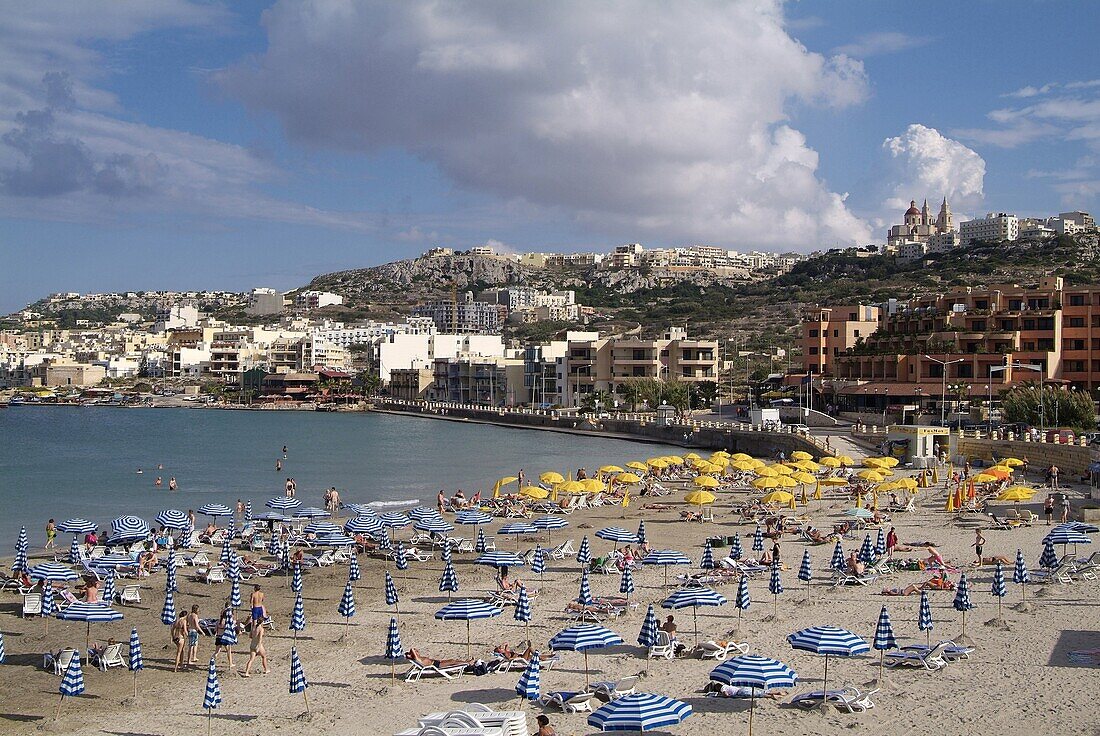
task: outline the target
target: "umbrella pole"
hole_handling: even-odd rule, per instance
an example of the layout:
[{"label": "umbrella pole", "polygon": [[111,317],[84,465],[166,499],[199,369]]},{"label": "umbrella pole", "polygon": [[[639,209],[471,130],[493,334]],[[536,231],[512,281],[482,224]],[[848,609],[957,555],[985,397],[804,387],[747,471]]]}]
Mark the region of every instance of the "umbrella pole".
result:
[{"label": "umbrella pole", "polygon": [[828,695],[827,685],[828,667],[829,655],[825,654],[825,661],[822,693],[823,691],[822,700],[822,706],[827,705]]},{"label": "umbrella pole", "polygon": [[136,699],[138,694],[137,681],[137,670],[134,670],[133,678],[134,684],[134,696]]},{"label": "umbrella pole", "polygon": [[695,640],[694,642],[697,647],[698,645],[698,636],[697,613],[697,606],[693,606],[693,623]]},{"label": "umbrella pole", "polygon": [[755,691],[755,687],[750,687],[750,711],[748,725],[748,735],[751,736],[752,732],[753,715],[754,711]]},{"label": "umbrella pole", "polygon": [[392,686],[395,682],[395,665],[393,660],[391,658],[391,684]]},{"label": "umbrella pole", "polygon": [[879,678],[878,679],[881,684],[883,678],[884,656],[884,650],[880,650]]},{"label": "umbrella pole", "polygon": [[61,695],[59,700],[55,714],[55,722],[59,718],[60,712],[61,707],[64,699],[64,695]]},{"label": "umbrella pole", "polygon": [[467,628],[468,660],[471,656],[472,651],[471,642],[471,627],[470,620],[468,619],[466,620]]},{"label": "umbrella pole", "polygon": [[86,639],[86,649],[90,649],[90,621],[87,622]]},{"label": "umbrella pole", "polygon": [[[585,667],[586,679],[586,690],[590,683],[589,670],[589,666],[587,650],[584,650]],[[648,666],[648,656],[647,658],[647,668]]]},{"label": "umbrella pole", "polygon": [[305,704],[307,716],[309,713],[310,715],[310,711],[307,692],[303,689],[303,696]]},{"label": "umbrella pole", "polygon": [[212,709],[208,708],[207,711],[207,736],[210,736],[211,726],[211,721]]}]

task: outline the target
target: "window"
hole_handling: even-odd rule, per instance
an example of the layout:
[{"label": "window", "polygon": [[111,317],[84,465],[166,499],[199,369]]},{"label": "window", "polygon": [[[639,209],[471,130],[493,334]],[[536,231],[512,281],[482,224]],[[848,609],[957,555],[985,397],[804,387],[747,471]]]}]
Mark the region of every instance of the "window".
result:
[{"label": "window", "polygon": [[860,331],[859,329],[855,329],[853,332],[854,337],[858,338],[861,336]]},{"label": "window", "polygon": [[832,350],[832,354],[835,356],[839,355],[839,348],[837,347],[833,347]]},{"label": "window", "polygon": [[942,365],[937,363],[933,363],[929,365],[928,374],[929,378],[942,378],[944,374],[944,370]]},{"label": "window", "polygon": [[972,331],[986,331],[986,320],[973,320],[971,326]]},{"label": "window", "polygon": [[859,318],[858,317],[857,313],[849,313],[849,320],[851,321],[855,321]]},{"label": "window", "polygon": [[1050,330],[1054,329],[1054,317],[1042,317],[1037,319],[1037,328],[1040,330]]},{"label": "window", "polygon": [[1084,306],[1087,304],[1085,295],[1078,294],[1074,295],[1070,295],[1069,300],[1069,306]]},{"label": "window", "polygon": [[818,347],[814,346],[810,348],[810,355],[817,355],[818,353]]},{"label": "window", "polygon": [[1074,361],[1067,361],[1066,366],[1066,370],[1070,372],[1085,372],[1085,361],[1081,360],[1076,360]]},{"label": "window", "polygon": [[835,338],[839,337],[839,331],[838,329],[834,329],[833,332],[833,337]]},{"label": "window", "polygon": [[1018,299],[1009,299],[1009,311],[1020,311],[1022,308],[1022,300]]},{"label": "window", "polygon": [[985,310],[989,308],[989,301],[984,299],[980,299],[975,301],[975,309]]},{"label": "window", "polygon": [[1100,351],[1100,338],[1092,338],[1091,343],[1091,349],[1094,350]]},{"label": "window", "polygon": [[1009,319],[1002,319],[1000,325],[1001,323],[1001,331],[1013,331],[1015,328],[1015,320]]},{"label": "window", "polygon": [[960,364],[957,368],[957,377],[962,378],[973,378],[974,374],[973,370],[973,366],[970,364]]},{"label": "window", "polygon": [[1085,317],[1070,317],[1068,318],[1067,327],[1085,327]]},{"label": "window", "polygon": [[1054,350],[1054,342],[1053,338],[1042,338],[1037,341],[1037,349],[1044,351],[1050,351]]},{"label": "window", "polygon": [[640,361],[641,360],[646,360],[647,356],[647,351],[643,349],[632,349],[632,360]]},{"label": "window", "polygon": [[1035,330],[1035,319],[1023,319],[1023,330]]},{"label": "window", "polygon": [[809,336],[815,338],[819,336],[819,330],[817,329],[812,329],[810,330],[809,331]]},{"label": "window", "polygon": [[1086,343],[1084,339],[1071,339],[1066,341],[1065,342],[1065,349],[1075,351],[1086,350]]}]

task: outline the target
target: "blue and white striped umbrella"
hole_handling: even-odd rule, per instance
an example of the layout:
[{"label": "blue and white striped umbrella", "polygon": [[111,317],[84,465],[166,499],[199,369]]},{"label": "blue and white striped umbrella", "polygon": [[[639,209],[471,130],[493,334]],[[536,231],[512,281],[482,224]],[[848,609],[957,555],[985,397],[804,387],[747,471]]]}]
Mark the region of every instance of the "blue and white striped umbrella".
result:
[{"label": "blue and white striped umbrella", "polygon": [[648,608],[639,632],[637,639],[638,644],[644,647],[651,647],[655,645],[658,639],[658,626],[654,607],[651,603]]},{"label": "blue and white striped umbrella", "polygon": [[106,603],[90,603],[78,602],[71,604],[57,613],[56,617],[62,620],[92,623],[110,622],[123,619],[123,614],[113,609]]},{"label": "blue and white striped umbrella", "polygon": [[763,532],[761,527],[758,524],[755,529],[751,548],[753,552],[759,551],[763,551],[764,547],[763,540]]},{"label": "blue and white striped umbrella", "polygon": [[596,532],[595,536],[602,539],[619,543],[637,544],[638,540],[636,534],[620,527],[607,527],[601,529]]},{"label": "blue and white striped umbrella", "polygon": [[701,588],[682,588],[675,591],[661,603],[661,607],[675,610],[687,607],[710,606],[721,606],[727,604],[727,600],[724,596],[709,588],[703,587]]},{"label": "blue and white striped umbrella", "polygon": [[68,562],[71,564],[77,564],[81,562],[82,558],[80,543],[77,535],[74,535],[70,544],[68,555]]},{"label": "blue and white striped umbrella", "polygon": [[734,560],[740,560],[743,555],[743,548],[739,537],[735,535],[733,543],[731,546],[729,557]]},{"label": "blue and white striped umbrella", "polygon": [[747,576],[743,575],[739,578],[737,594],[735,598],[735,605],[739,611],[747,610],[751,604],[751,600],[747,580]]},{"label": "blue and white striped umbrella", "polygon": [[106,575],[101,594],[101,599],[109,605],[113,603],[116,593],[116,578],[113,570]]},{"label": "blue and white striped umbrella", "polygon": [[312,543],[317,546],[325,546],[337,548],[343,548],[352,547],[356,544],[353,538],[338,532],[338,533],[319,536]]},{"label": "blue and white striped umbrella", "polygon": [[137,565],[136,560],[128,554],[118,553],[112,553],[96,558],[92,563],[95,567],[101,570],[115,569],[121,567],[132,567]]},{"label": "blue and white striped umbrella", "polygon": [[252,510],[252,503],[250,499],[245,502],[244,517],[244,522],[249,523],[253,521]]},{"label": "blue and white striped umbrella", "polygon": [[921,595],[918,614],[918,629],[922,631],[931,631],[934,627],[929,598],[926,591],[921,591]]},{"label": "blue and white striped umbrella", "polygon": [[454,523],[458,525],[478,525],[490,523],[493,517],[486,513],[479,510],[464,510],[457,513],[454,519]]},{"label": "blue and white striped umbrella", "polygon": [[388,528],[380,532],[376,537],[379,551],[393,551],[393,546]]},{"label": "blue and white striped umbrella", "polygon": [[531,524],[523,522],[516,522],[503,525],[498,530],[498,534],[516,535],[527,534],[534,534],[538,532],[538,528]]},{"label": "blue and white striped umbrella", "polygon": [[513,616],[514,620],[527,624],[532,620],[532,612],[529,597],[525,586],[520,585]]},{"label": "blue and white striped umbrella", "polygon": [[830,569],[837,571],[844,571],[847,567],[845,555],[841,541],[837,539],[830,562]]},{"label": "blue and white striped umbrella", "polygon": [[621,576],[619,592],[629,597],[635,590],[631,566],[624,566]]},{"label": "blue and white striped umbrella", "polygon": [[135,672],[144,669],[142,654],[141,649],[141,644],[136,627],[133,627],[131,633],[129,643],[129,647],[128,670]]},{"label": "blue and white striped umbrella", "polygon": [[394,557],[396,569],[403,571],[409,569],[409,564],[403,544],[399,542],[396,547],[396,551]]},{"label": "blue and white striped umbrella", "polygon": [[812,570],[811,555],[809,549],[805,549],[804,552],[797,577],[808,585],[812,579]]},{"label": "blue and white striped umbrella", "polygon": [[557,633],[550,640],[549,645],[552,650],[587,651],[587,650],[619,645],[623,643],[622,638],[614,632],[597,624],[580,623],[569,627]]},{"label": "blue and white striped umbrella", "polygon": [[1076,521],[1069,521],[1067,522],[1061,523],[1052,528],[1052,531],[1060,529],[1068,529],[1079,532],[1086,533],[1095,533],[1100,532],[1100,527],[1082,522]]},{"label": "blue and white striped umbrella", "polygon": [[216,503],[208,503],[199,507],[196,511],[199,514],[214,517],[225,517],[232,516],[234,512],[227,505]]},{"label": "blue and white striped umbrella", "polygon": [[306,519],[325,518],[330,516],[329,511],[315,507],[297,507],[289,514],[292,518],[301,519]]},{"label": "blue and white striped umbrella", "polygon": [[1039,561],[1040,568],[1053,569],[1058,566],[1059,560],[1057,555],[1053,547],[1053,542],[1048,538],[1044,540],[1044,548]]},{"label": "blue and white striped umbrella", "polygon": [[477,534],[475,545],[475,552],[479,554],[486,552],[486,538],[484,532],[484,530],[479,528]]},{"label": "blue and white striped umbrella", "polygon": [[357,555],[353,552],[349,558],[348,577],[349,581],[355,582],[361,579],[362,575],[361,567]]},{"label": "blue and white striped umbrella", "polygon": [[241,562],[241,558],[236,554],[231,553],[226,570],[226,574],[229,579],[232,580],[240,581],[242,577]]},{"label": "blue and white striped umbrella", "polygon": [[289,694],[293,694],[304,693],[309,684],[307,679],[299,656],[296,647],[292,647],[290,667]]},{"label": "blue and white striped umbrella", "polygon": [[88,520],[81,518],[75,517],[66,520],[57,525],[57,530],[60,532],[76,534],[86,534],[94,531],[98,528],[96,524]]},{"label": "blue and white striped umbrella", "polygon": [[792,688],[797,684],[798,676],[789,666],[777,660],[758,655],[742,655],[720,664],[710,672],[708,679],[735,687],[747,687],[766,692],[773,689],[783,689]]},{"label": "blue and white striped umbrella", "polygon": [[1001,598],[1007,596],[1007,588],[1002,564],[997,560],[991,587],[991,594],[996,597]]},{"label": "blue and white striped umbrella", "polygon": [[784,590],[780,575],[780,569],[778,564],[773,563],[771,566],[771,571],[769,581],[769,590],[773,596],[777,596],[785,591]]},{"label": "blue and white striped umbrella", "polygon": [[540,696],[540,656],[536,650],[533,654],[522,674],[515,688],[516,693],[522,698],[532,701],[538,700]]},{"label": "blue and white striped umbrella", "polygon": [[526,563],[520,555],[514,553],[503,551],[493,551],[487,552],[476,559],[475,564],[497,567],[505,567],[522,566]]},{"label": "blue and white striped umbrella", "polygon": [[588,724],[605,732],[618,731],[634,731],[641,732],[664,728],[679,724],[692,714],[692,707],[687,703],[656,694],[637,693],[619,698],[604,705],[591,714],[587,720]]},{"label": "blue and white striped umbrella", "polygon": [[713,556],[713,552],[710,540],[706,539],[704,547],[704,551],[700,563],[700,568],[704,570],[713,570],[716,566]]},{"label": "blue and white striped umbrella", "polygon": [[150,528],[147,522],[135,516],[130,515],[117,518],[112,521],[108,544],[117,544],[143,540],[148,538],[150,534]]},{"label": "blue and white striped umbrella", "polygon": [[404,659],[404,652],[401,641],[396,617],[391,617],[386,643],[386,650],[385,657],[392,661]]},{"label": "blue and white striped umbrella", "polygon": [[1018,549],[1015,561],[1013,576],[1013,582],[1016,584],[1022,584],[1027,583],[1030,579],[1029,571],[1026,565],[1023,554],[1021,549]]},{"label": "blue and white striped umbrella", "polygon": [[0,664],[2,664],[6,657],[3,633],[0,631]]},{"label": "blue and white striped umbrella", "polygon": [[85,686],[79,653],[74,653],[59,686],[59,692],[62,697],[75,697],[85,692]]},{"label": "blue and white striped umbrella", "polygon": [[467,630],[467,642],[468,658],[471,654],[471,635],[470,631],[471,621],[490,618],[500,615],[504,610],[485,601],[474,599],[461,599],[448,604],[435,613],[435,618],[441,620],[462,620],[466,622]]},{"label": "blue and white striped umbrella", "polygon": [[303,589],[303,574],[300,562],[294,561],[290,586],[291,592],[300,593]]},{"label": "blue and white striped umbrella", "polygon": [[15,556],[11,568],[14,573],[25,572],[28,568],[28,548],[29,542],[27,533],[25,527],[21,527],[15,547]]},{"label": "blue and white striped umbrella", "polygon": [[439,591],[448,593],[448,599],[450,599],[450,595],[459,590],[459,582],[453,565],[449,560],[443,569],[439,583]]},{"label": "blue and white striped umbrella", "polygon": [[437,518],[428,518],[417,521],[414,527],[417,531],[429,533],[447,533],[454,530],[454,526],[444,520]]},{"label": "blue and white striped umbrella", "polygon": [[956,587],[956,594],[953,601],[953,606],[957,611],[964,612],[974,608],[969,595],[969,585],[964,571],[960,576],[960,579]]},{"label": "blue and white striped umbrella", "polygon": [[224,537],[219,556],[219,563],[223,565],[228,565],[229,562],[232,555],[231,539],[231,535],[227,534]]},{"label": "blue and white striped umbrella", "polygon": [[555,530],[559,530],[569,526],[569,522],[557,516],[546,515],[532,520],[531,524],[540,530],[548,531]]},{"label": "blue and white striped umbrella", "polygon": [[388,527],[392,529],[397,528],[402,528],[412,523],[410,517],[404,512],[387,512],[378,516],[379,520]]},{"label": "blue and white striped umbrella", "polygon": [[882,606],[876,627],[875,635],[872,643],[872,647],[877,650],[882,651],[898,648],[898,644],[894,634],[889,614],[886,606]]},{"label": "blue and white striped umbrella", "polygon": [[216,643],[221,645],[228,646],[236,645],[238,641],[237,626],[232,608],[228,607],[222,613],[223,630],[216,639]]},{"label": "blue and white striped umbrella", "polygon": [[545,553],[543,549],[540,545],[536,545],[531,565],[531,573],[542,576],[545,572],[546,568]]},{"label": "blue and white striped umbrella", "polygon": [[177,615],[174,599],[174,592],[170,591],[166,591],[164,603],[162,609],[161,620],[164,625],[171,625],[175,622]]},{"label": "blue and white striped umbrella", "polygon": [[1044,537],[1044,542],[1048,541],[1053,544],[1064,545],[1075,544],[1092,544],[1092,539],[1085,533],[1069,527],[1063,527],[1054,529]]},{"label": "blue and white striped umbrella", "polygon": [[692,565],[691,560],[681,552],[669,549],[653,550],[642,560],[644,564],[668,566],[671,565]]},{"label": "blue and white striped umbrella", "polygon": [[240,578],[231,581],[231,589],[229,598],[230,604],[233,608],[240,608],[243,604],[241,593]]},{"label": "blue and white striped umbrella", "polygon": [[41,604],[41,615],[46,618],[52,617],[56,613],[57,609],[55,602],[55,588],[51,585],[43,585]]},{"label": "blue and white striped umbrella", "polygon": [[186,513],[176,509],[167,509],[160,512],[153,520],[159,525],[171,529],[181,531],[185,529],[190,525],[190,521]]},{"label": "blue and white striped umbrella", "polygon": [[441,561],[447,564],[451,562],[452,558],[451,545],[448,540],[441,548],[441,552],[440,557]]},{"label": "blue and white striped umbrella", "polygon": [[871,540],[870,535],[866,534],[864,539],[857,553],[857,560],[866,563],[870,563],[874,560],[873,546]]},{"label": "blue and white striped umbrella", "polygon": [[282,496],[269,499],[265,502],[265,506],[277,510],[292,510],[302,506],[301,500],[291,497]]},{"label": "blue and white striped umbrella", "polygon": [[56,562],[44,562],[31,567],[28,574],[31,579],[43,580],[53,582],[64,582],[78,579],[79,575],[67,565]]},{"label": "blue and white striped umbrella", "polygon": [[330,521],[323,521],[322,520],[309,522],[303,529],[303,534],[319,536],[326,536],[335,534],[339,534],[343,531],[340,526]]},{"label": "blue and white striped umbrella", "polygon": [[576,561],[582,565],[588,565],[591,560],[591,551],[588,537],[585,535],[582,539],[581,545],[576,555]]},{"label": "blue and white striped umbrella", "polygon": [[209,711],[218,708],[222,702],[221,691],[214,657],[212,656],[209,664],[202,707]]},{"label": "blue and white striped umbrella", "polygon": [[350,621],[350,618],[355,616],[356,612],[353,591],[350,581],[345,586],[340,602],[339,602],[337,611],[339,615]]},{"label": "blue and white striped umbrella", "polygon": [[594,600],[591,592],[587,568],[582,571],[578,597],[574,600],[583,606],[589,606],[593,604]]},{"label": "blue and white striped umbrella", "polygon": [[304,610],[304,603],[301,593],[295,593],[295,601],[288,629],[296,634],[306,629],[306,620]]},{"label": "blue and white striped umbrella", "polygon": [[277,558],[280,556],[281,549],[278,534],[272,533],[267,550],[268,554]]},{"label": "blue and white striped umbrella", "polygon": [[396,606],[399,601],[398,593],[394,582],[389,572],[385,571],[385,577],[384,592],[386,604]]},{"label": "blue and white striped umbrella", "polygon": [[884,531],[880,528],[878,531],[874,548],[874,554],[876,557],[880,557],[886,554],[886,536]]},{"label": "blue and white striped umbrella", "polygon": [[170,550],[167,557],[166,568],[165,592],[178,592],[177,567],[178,567],[174,550]]},{"label": "blue and white striped umbrella", "polygon": [[639,544],[647,544],[646,530],[644,520],[639,521],[638,529],[636,535],[638,539]]},{"label": "blue and white striped umbrella", "polygon": [[817,626],[801,630],[788,636],[787,640],[793,648],[824,655],[849,657],[867,653],[869,649],[867,642],[857,635],[845,629],[832,626]]},{"label": "blue and white striped umbrella", "polygon": [[415,520],[419,520],[427,518],[442,518],[437,510],[437,509],[425,506],[419,506],[404,512],[407,516]]},{"label": "blue and white striped umbrella", "polygon": [[358,516],[377,516],[375,509],[370,504],[352,503],[343,503],[342,508],[347,510],[351,514]]},{"label": "blue and white striped umbrella", "polygon": [[253,514],[252,521],[260,521],[283,522],[288,521],[289,517],[276,511],[264,511]]}]

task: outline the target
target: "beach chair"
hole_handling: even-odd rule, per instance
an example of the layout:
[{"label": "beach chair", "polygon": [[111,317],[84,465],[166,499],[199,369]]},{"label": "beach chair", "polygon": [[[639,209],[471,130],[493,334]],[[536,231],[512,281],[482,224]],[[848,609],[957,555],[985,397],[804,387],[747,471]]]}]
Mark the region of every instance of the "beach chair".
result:
[{"label": "beach chair", "polygon": [[625,696],[635,694],[638,676],[626,676],[614,682],[610,681],[596,682],[591,684],[590,689],[594,694],[605,696],[612,701]]},{"label": "beach chair", "polygon": [[105,556],[107,553],[106,547],[103,545],[95,545],[88,553],[87,557],[93,560],[99,557]]},{"label": "beach chair", "polygon": [[27,586],[23,585],[22,581],[17,577],[11,577],[4,575],[2,584],[0,582],[0,591],[5,590],[11,590],[21,594],[31,593],[35,585]]},{"label": "beach chair", "polygon": [[503,736],[527,736],[526,715],[525,711],[497,711],[481,703],[472,703],[464,710],[456,710],[425,715],[418,720],[420,727],[437,727],[447,729],[466,728],[499,729]]},{"label": "beach chair", "polygon": [[552,559],[558,560],[562,560],[571,555],[575,555],[576,551],[573,545],[573,540],[570,539],[547,551],[547,555]]},{"label": "beach chair", "polygon": [[927,645],[916,643],[904,645],[899,649],[906,651],[927,652],[936,646],[943,645],[942,658],[948,662],[970,659],[969,655],[975,651],[975,647],[958,645],[954,641],[948,640],[942,640],[931,647]]},{"label": "beach chair", "polygon": [[1055,568],[1047,570],[1034,570],[1030,572],[1030,582],[1041,584],[1054,582],[1067,585],[1075,583],[1071,575],[1073,560],[1069,559],[1063,558]]},{"label": "beach chair", "polygon": [[396,732],[393,736],[503,736],[502,730],[498,728],[484,727],[480,726],[474,727],[450,727],[428,726],[420,726]]},{"label": "beach chair", "polygon": [[84,575],[92,577],[98,581],[102,581],[103,577],[103,571],[95,566],[93,559],[89,558],[90,559],[83,559],[81,563]]},{"label": "beach chair", "polygon": [[867,711],[875,706],[870,697],[879,692],[878,688],[863,693],[857,687],[846,685],[839,689],[826,691],[814,691],[801,694],[792,699],[789,704],[798,706],[808,710],[820,705],[824,700],[835,705],[839,709],[846,710],[850,713],[857,713]]},{"label": "beach chair", "polygon": [[225,569],[220,565],[214,565],[206,570],[204,575],[200,569],[198,576],[199,580],[208,584],[217,583],[222,583],[226,582]]},{"label": "beach chair", "polygon": [[35,592],[23,593],[23,601],[21,611],[22,618],[27,618],[31,616],[38,616],[42,614],[42,594]]},{"label": "beach chair", "polygon": [[63,609],[69,606],[80,602],[70,590],[66,589],[59,589],[57,592],[61,599],[59,603],[59,608]]},{"label": "beach chair", "polygon": [[865,587],[877,581],[878,575],[876,574],[859,576],[846,573],[835,573],[832,580],[834,587],[859,586]]},{"label": "beach chair", "polygon": [[429,551],[421,550],[414,548],[406,548],[405,552],[406,554],[406,558],[411,561],[424,562],[431,560],[433,556],[433,552]]},{"label": "beach chair", "polygon": [[123,587],[119,594],[119,602],[123,604],[134,605],[141,603],[140,591],[140,587],[136,585],[128,585]]},{"label": "beach chair", "polygon": [[555,691],[548,693],[541,698],[542,704],[547,707],[554,706],[567,713],[592,712],[592,701],[596,695],[592,692]]},{"label": "beach chair", "polygon": [[1022,522],[1014,519],[1001,519],[993,512],[988,512],[992,522],[990,529],[999,530],[1010,530],[1022,526]]},{"label": "beach chair", "polygon": [[[461,539],[458,544],[453,546],[452,551],[462,553],[471,553],[475,551],[475,549],[473,541],[468,539]],[[486,539],[486,550],[488,550],[488,539]],[[495,542],[493,547],[495,550]]]},{"label": "beach chair", "polygon": [[647,659],[661,658],[671,660],[675,658],[675,646],[669,634],[662,630],[658,630],[656,642],[648,648]]},{"label": "beach chair", "polygon": [[713,659],[717,661],[723,661],[732,655],[743,655],[748,653],[750,645],[746,642],[716,642],[711,640],[699,644],[696,648],[702,659]]},{"label": "beach chair", "polygon": [[929,671],[937,671],[946,667],[948,663],[944,656],[944,651],[947,645],[945,642],[940,642],[930,648],[922,650],[903,649],[886,653],[884,662],[887,667],[894,667],[903,666],[919,668]]},{"label": "beach chair", "polygon": [[122,643],[113,643],[107,645],[103,651],[99,654],[89,649],[89,660],[93,666],[97,667],[104,672],[113,667],[126,667],[126,663],[121,654]]},{"label": "beach chair", "polygon": [[63,676],[68,669],[74,656],[77,656],[77,650],[73,648],[63,648],[57,653],[45,653],[43,661],[43,668],[48,670],[52,668],[56,676]]},{"label": "beach chair", "polygon": [[197,552],[189,558],[187,558],[187,562],[192,566],[197,567],[210,567],[210,560],[205,552]]},{"label": "beach chair", "polygon": [[330,550],[326,550],[316,557],[316,562],[317,566],[322,567],[335,565],[336,561],[333,552]]},{"label": "beach chair", "polygon": [[423,665],[411,659],[406,658],[410,665],[410,669],[406,674],[404,678],[405,682],[419,682],[423,676],[439,676],[449,680],[465,672],[467,665],[455,665],[447,667],[441,667],[433,665]]}]

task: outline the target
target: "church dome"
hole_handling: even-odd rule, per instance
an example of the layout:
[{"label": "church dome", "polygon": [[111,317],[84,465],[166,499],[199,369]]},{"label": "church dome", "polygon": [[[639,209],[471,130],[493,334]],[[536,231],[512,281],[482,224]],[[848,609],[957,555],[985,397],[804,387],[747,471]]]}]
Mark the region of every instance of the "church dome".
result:
[{"label": "church dome", "polygon": [[911,205],[909,209],[905,213],[906,216],[915,215],[920,215],[921,211],[915,206],[915,201],[911,201]]}]

